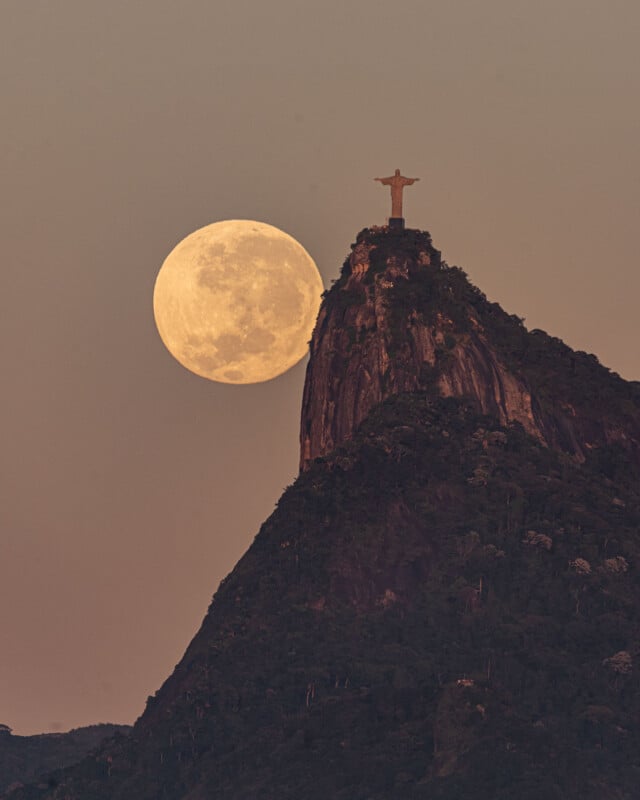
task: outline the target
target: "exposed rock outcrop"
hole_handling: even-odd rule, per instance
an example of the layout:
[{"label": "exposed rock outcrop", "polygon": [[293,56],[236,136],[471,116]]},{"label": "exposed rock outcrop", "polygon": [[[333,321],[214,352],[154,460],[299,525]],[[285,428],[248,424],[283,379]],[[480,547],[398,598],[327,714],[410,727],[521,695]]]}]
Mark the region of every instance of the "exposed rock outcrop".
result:
[{"label": "exposed rock outcrop", "polygon": [[[343,268],[341,278],[325,296],[312,339],[303,400],[301,427],[301,469],[351,436],[372,408],[389,396],[405,392],[426,391],[470,400],[480,412],[493,416],[502,424],[517,423],[546,445],[565,451],[581,462],[593,448],[618,443],[638,458],[640,451],[640,391],[630,383],[621,403],[620,388],[625,382],[599,365],[595,357],[575,352],[540,331],[528,333],[519,318],[508,315],[471,285],[462,271],[444,264],[426,232],[375,228],[361,231]],[[601,392],[595,403],[583,381],[610,385],[613,402],[609,404]]]},{"label": "exposed rock outcrop", "polygon": [[313,340],[302,415],[303,460],[310,465],[285,493],[232,573],[221,583],[201,627],[174,672],[148,703],[129,736],[116,738],[76,766],[11,793],[12,800],[325,800],[439,800],[561,797],[570,800],[635,800],[640,772],[640,685],[637,674],[640,591],[639,387],[606,371],[593,356],[577,353],[542,332],[531,332],[472,287],[461,270],[445,266],[425,232],[370,229],[361,233],[341,277],[325,298]]}]

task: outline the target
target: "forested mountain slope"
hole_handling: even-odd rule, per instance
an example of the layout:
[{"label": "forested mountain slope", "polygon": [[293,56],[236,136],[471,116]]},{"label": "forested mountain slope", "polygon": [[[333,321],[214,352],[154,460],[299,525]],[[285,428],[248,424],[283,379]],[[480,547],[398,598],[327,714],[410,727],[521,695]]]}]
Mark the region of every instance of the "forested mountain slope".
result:
[{"label": "forested mountain slope", "polygon": [[461,271],[442,264],[426,233],[367,230],[360,235],[341,277],[326,296],[314,335],[302,413],[302,471],[232,573],[221,583],[201,627],[172,675],[150,701],[130,736],[117,740],[78,766],[51,776],[49,788],[32,787],[12,793],[13,800],[295,800],[505,800],[509,799],[632,800],[640,783],[640,474],[638,454],[639,388],[543,333],[532,333],[473,288]]},{"label": "forested mountain slope", "polygon": [[130,730],[130,726],[123,725],[99,724],[76,729],[63,733],[54,733],[25,736],[13,735],[8,727],[0,724],[0,793],[17,784],[29,782],[56,769],[70,766],[78,762],[89,752],[95,749],[106,739],[116,734],[124,735]]}]

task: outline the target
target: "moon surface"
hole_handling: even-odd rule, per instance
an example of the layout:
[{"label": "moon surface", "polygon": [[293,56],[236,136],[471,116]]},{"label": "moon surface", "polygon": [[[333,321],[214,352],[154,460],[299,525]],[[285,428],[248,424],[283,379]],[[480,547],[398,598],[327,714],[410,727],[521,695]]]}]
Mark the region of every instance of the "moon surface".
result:
[{"label": "moon surface", "polygon": [[223,383],[244,384],[266,381],[286,372],[306,354],[318,311],[323,284],[315,263],[305,249],[291,236],[268,224],[247,220],[228,220],[210,224],[190,234],[173,249],[164,262],[157,276],[153,298],[154,317],[161,339],[169,351],[184,367],[205,378]]}]

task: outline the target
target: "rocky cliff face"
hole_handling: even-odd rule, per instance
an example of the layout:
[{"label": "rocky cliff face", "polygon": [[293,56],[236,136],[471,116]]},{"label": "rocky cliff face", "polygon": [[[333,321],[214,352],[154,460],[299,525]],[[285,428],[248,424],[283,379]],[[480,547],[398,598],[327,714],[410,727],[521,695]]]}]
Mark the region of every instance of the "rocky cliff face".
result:
[{"label": "rocky cliff face", "polygon": [[573,351],[542,332],[530,332],[471,286],[462,271],[443,264],[425,232],[370,230],[361,233],[339,280],[326,296],[314,336],[302,416],[303,470],[233,571],[221,584],[201,626],[174,672],[152,698],[129,736],[115,739],[77,766],[8,795],[14,800],[426,800],[498,800],[552,798],[567,800],[634,800],[640,774],[640,638],[640,460],[638,456],[639,387],[609,373],[594,357]]},{"label": "rocky cliff face", "polygon": [[[566,452],[581,462],[592,449],[616,443],[640,456],[640,391],[600,366],[595,357],[575,352],[540,331],[528,333],[519,319],[508,315],[470,284],[461,270],[444,265],[427,232],[373,228],[360,233],[338,281],[325,296],[312,339],[303,400],[301,428],[301,469],[350,437],[375,405],[388,397],[405,392],[423,391],[470,400],[479,412],[490,415],[503,424],[516,422],[543,443]],[[598,397],[591,396],[597,384]]]}]

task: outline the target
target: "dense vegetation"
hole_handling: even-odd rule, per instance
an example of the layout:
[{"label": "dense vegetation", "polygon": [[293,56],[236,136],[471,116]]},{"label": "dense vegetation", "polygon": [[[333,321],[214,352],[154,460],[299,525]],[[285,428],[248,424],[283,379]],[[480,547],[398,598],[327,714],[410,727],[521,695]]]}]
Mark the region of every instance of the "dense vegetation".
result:
[{"label": "dense vegetation", "polygon": [[95,749],[106,739],[117,733],[122,735],[128,733],[130,726],[102,724],[75,729],[66,733],[44,734],[29,736],[13,736],[8,726],[0,724],[0,794],[11,786],[32,781],[55,770],[75,764],[89,752]]},{"label": "dense vegetation", "polygon": [[583,467],[533,441],[516,426],[504,430],[459,402],[414,394],[393,398],[377,408],[351,443],[317,462],[288,489],[244,558],[219,589],[204,624],[177,671],[153,699],[132,737],[67,774],[57,774],[54,794],[34,789],[15,797],[150,800],[177,798],[348,800],[562,798],[601,800],[636,797],[640,771],[640,685],[636,663],[640,653],[640,494],[637,471],[630,467],[612,478],[603,475],[602,463],[617,464],[616,453],[601,453]]}]

